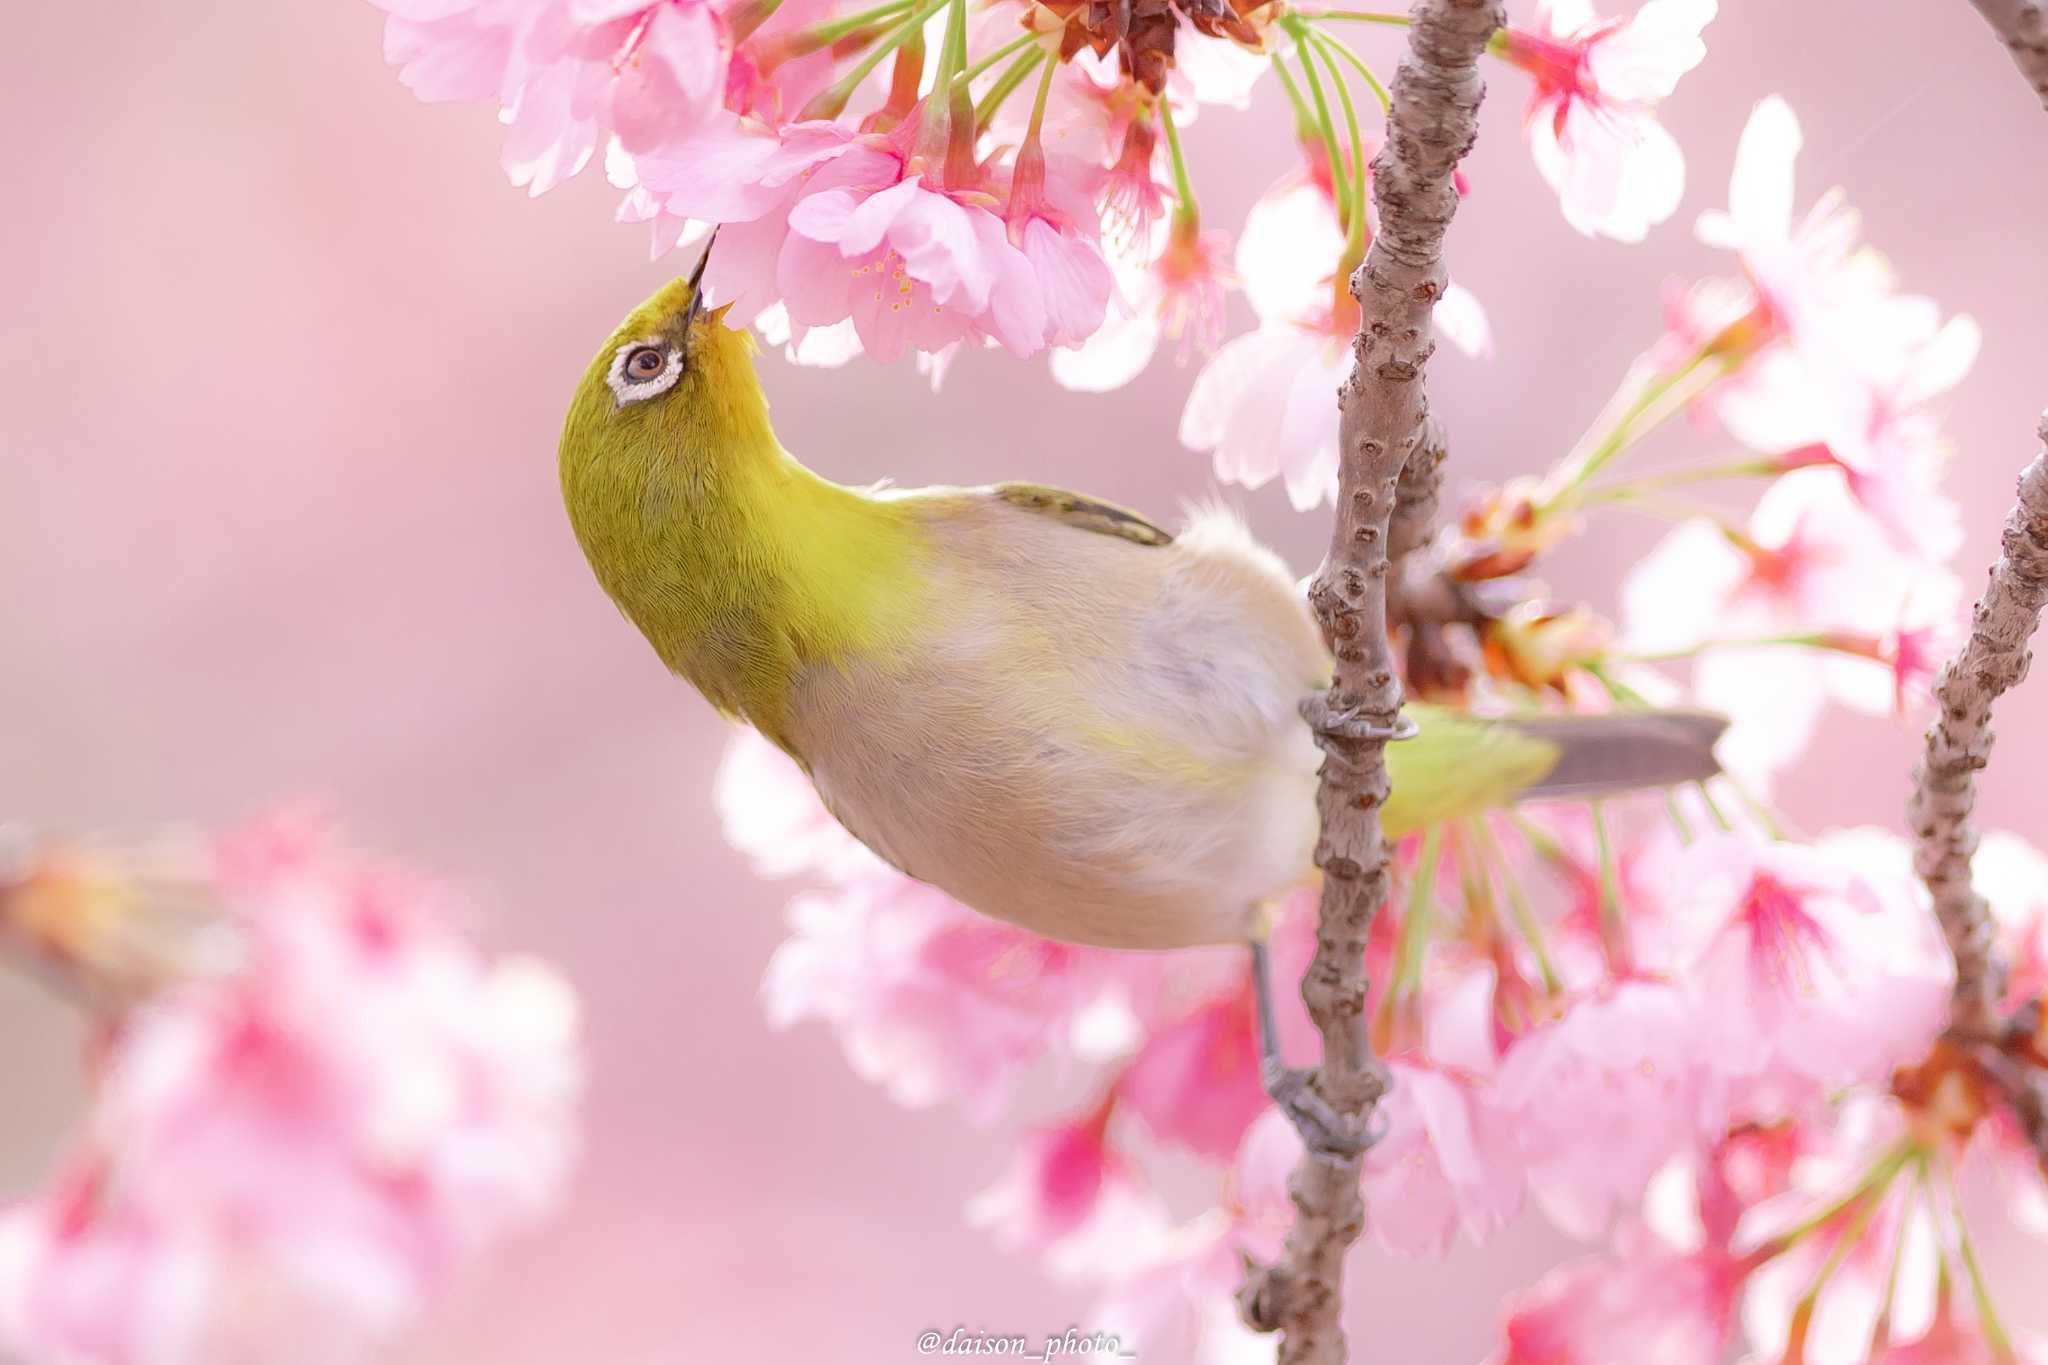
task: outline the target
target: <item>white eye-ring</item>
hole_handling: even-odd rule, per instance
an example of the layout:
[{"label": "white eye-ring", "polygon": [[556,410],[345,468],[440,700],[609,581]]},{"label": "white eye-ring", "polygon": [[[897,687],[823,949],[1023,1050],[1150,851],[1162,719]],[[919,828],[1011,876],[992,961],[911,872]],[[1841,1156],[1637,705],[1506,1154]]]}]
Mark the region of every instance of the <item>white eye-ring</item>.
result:
[{"label": "white eye-ring", "polygon": [[645,340],[625,343],[616,352],[606,380],[620,407],[657,396],[670,390],[680,377],[684,363],[680,351],[659,341]]}]

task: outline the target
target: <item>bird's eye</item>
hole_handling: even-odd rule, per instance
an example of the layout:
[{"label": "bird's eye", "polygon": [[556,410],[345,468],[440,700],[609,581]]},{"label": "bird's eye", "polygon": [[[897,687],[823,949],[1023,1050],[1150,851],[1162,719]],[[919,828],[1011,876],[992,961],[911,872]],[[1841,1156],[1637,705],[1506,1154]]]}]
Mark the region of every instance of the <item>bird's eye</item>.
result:
[{"label": "bird's eye", "polygon": [[642,346],[629,353],[624,364],[624,373],[628,378],[638,381],[650,380],[659,377],[666,369],[667,359],[660,347]]}]

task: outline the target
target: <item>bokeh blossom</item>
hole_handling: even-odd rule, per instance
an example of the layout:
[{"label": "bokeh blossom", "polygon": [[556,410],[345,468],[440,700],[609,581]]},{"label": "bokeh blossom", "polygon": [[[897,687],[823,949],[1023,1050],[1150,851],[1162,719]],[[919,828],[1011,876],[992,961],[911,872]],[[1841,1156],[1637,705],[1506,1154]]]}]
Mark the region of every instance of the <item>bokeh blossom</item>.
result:
[{"label": "bokeh blossom", "polygon": [[1953,972],[1901,843],[1892,857],[1869,844],[1889,838],[1875,830],[1865,835],[1837,835],[1810,847],[1725,835],[1702,838],[1673,871],[1676,890],[1670,910],[1676,974],[1698,1003],[1702,1042],[1730,1087],[1730,1104],[1742,1115],[1771,1119],[1799,1113],[1859,1080],[1883,1075],[1925,1053],[1944,1020]]},{"label": "bokeh blossom", "polygon": [[[1350,372],[1358,312],[1343,265],[1345,236],[1329,186],[1310,172],[1281,179],[1250,211],[1236,252],[1237,274],[1259,321],[1258,329],[1225,343],[1198,372],[1180,423],[1180,439],[1191,449],[1210,451],[1218,479],[1255,489],[1278,477],[1296,509],[1306,510],[1335,496],[1338,458],[1337,389]],[[1484,355],[1493,341],[1483,308],[1454,282],[1436,306],[1436,323],[1447,341],[1466,354]]]},{"label": "bokeh blossom", "polygon": [[1605,1229],[1615,1208],[1638,1199],[1651,1176],[1673,1157],[1689,1153],[1723,1122],[1726,1110],[1724,1081],[1702,1053],[1695,1016],[1678,988],[1658,981],[1622,979],[1571,1003],[1561,1017],[1520,1038],[1503,1059],[1494,1098],[1526,1161],[1532,1191],[1553,1219],[1568,1230],[1590,1237]]},{"label": "bokeh blossom", "polygon": [[837,1026],[854,1070],[886,1085],[902,1103],[920,1107],[956,1095],[991,1110],[1021,1070],[1070,1046],[1085,1052],[1128,1036],[1128,1008],[1117,965],[1102,951],[1067,947],[974,915],[941,894],[888,873],[832,892],[807,894],[791,904],[792,938],[778,950],[763,985],[770,1020],[781,1026],[817,1017]]},{"label": "bokeh blossom", "polygon": [[1572,1260],[1508,1301],[1503,1346],[1491,1365],[1620,1365],[1623,1361],[1654,1360],[1663,1365],[1720,1365],[1734,1331],[1734,1313],[1742,1275],[1733,1257],[1711,1247],[1689,1254],[1675,1252],[1644,1229],[1631,1229],[1618,1240],[1620,1255]]},{"label": "bokeh blossom", "polygon": [[1676,211],[1684,186],[1684,159],[1676,141],[1655,118],[1655,107],[1706,54],[1701,33],[1717,12],[1716,0],[1647,0],[1634,15],[1613,21],[1597,18],[1588,0],[1539,0],[1531,27],[1509,26],[1496,41],[1507,61],[1525,70],[1535,82],[1525,116],[1525,130],[1538,171],[1558,194],[1566,221],[1583,233],[1634,243]]},{"label": "bokeh blossom", "polygon": [[1965,376],[1979,347],[1978,329],[1966,315],[1942,320],[1932,299],[1899,293],[1885,258],[1858,240],[1859,220],[1838,190],[1821,195],[1804,215],[1795,216],[1795,161],[1803,141],[1798,120],[1784,100],[1772,96],[1758,103],[1743,132],[1729,189],[1729,208],[1702,214],[1697,231],[1702,242],[1735,252],[1743,276],[1705,280],[1673,294],[1667,305],[1671,330],[1661,349],[1669,364],[1702,364],[1722,373],[1700,402],[1739,441],[1790,466],[1832,464],[1898,548],[1916,561],[1939,562],[1956,549],[1961,530],[1951,501],[1940,490],[1940,471],[1949,455],[1931,405]]},{"label": "bokeh blossom", "polygon": [[[270,1359],[317,1339],[320,1359],[351,1360],[417,1316],[427,1299],[503,1233],[543,1215],[558,1198],[576,1151],[574,1113],[579,1087],[576,1001],[559,976],[530,958],[488,959],[448,925],[443,896],[415,879],[350,863],[300,821],[282,821],[242,831],[218,843],[203,883],[179,889],[207,900],[238,951],[232,968],[171,983],[118,1016],[96,1068],[90,1112],[48,1191],[0,1211],[0,1345],[31,1358],[151,1365]],[[148,918],[158,893],[135,885],[120,913]]]}]

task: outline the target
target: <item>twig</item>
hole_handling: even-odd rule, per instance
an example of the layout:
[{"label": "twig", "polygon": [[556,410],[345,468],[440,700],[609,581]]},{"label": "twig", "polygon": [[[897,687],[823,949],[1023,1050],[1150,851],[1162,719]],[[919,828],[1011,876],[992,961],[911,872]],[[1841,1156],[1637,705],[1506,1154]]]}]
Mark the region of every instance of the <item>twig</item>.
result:
[{"label": "twig", "polygon": [[1427,547],[1435,534],[1441,488],[1443,482],[1442,467],[1447,455],[1447,439],[1441,423],[1425,411],[1420,441],[1402,467],[1397,488],[1397,497],[1389,532],[1388,552],[1395,574],[1399,574],[1406,556]]},{"label": "twig", "polygon": [[1971,0],[2006,46],[2015,64],[2032,86],[2044,109],[2048,109],[2048,0]]},{"label": "twig", "polygon": [[2039,1071],[2009,1045],[2004,1048],[1992,1043],[1983,1043],[1971,1050],[1970,1059],[1980,1073],[2005,1098],[2021,1137],[2035,1153],[2037,1165],[2048,1178],[2048,1087]]},{"label": "twig", "polygon": [[[1975,772],[1986,765],[1993,740],[1989,717],[1994,701],[2024,678],[2030,662],[2028,643],[2048,599],[2048,452],[2044,452],[2019,476],[2018,503],[2007,517],[2000,558],[1990,571],[1990,581],[1974,612],[1970,636],[1954,660],[1943,669],[1936,690],[1938,716],[1928,732],[1924,756],[1916,771],[1909,816],[1917,840],[1915,867],[1927,886],[1957,965],[1950,1029],[1963,1042],[1996,1038],[2004,979],[1987,904],[1973,889],[1970,868],[1978,837],[1969,819],[1975,799]],[[2048,414],[2044,414],[2039,434],[2048,443]]]},{"label": "twig", "polygon": [[1472,675],[1471,663],[1456,648],[1449,633],[1454,626],[1479,631],[1500,614],[1486,590],[1494,584],[1473,585],[1458,581],[1444,567],[1438,554],[1417,552],[1404,560],[1394,556],[1389,578],[1388,622],[1397,635],[1406,634],[1401,668],[1409,688],[1422,697],[1462,694]]},{"label": "twig", "polygon": [[[1398,527],[1404,551],[1428,541],[1443,441],[1433,433],[1421,378],[1434,345],[1432,311],[1445,286],[1442,241],[1458,204],[1453,171],[1474,140],[1484,87],[1476,64],[1503,18],[1501,0],[1416,0],[1408,44],[1395,81],[1386,143],[1372,164],[1380,230],[1350,286],[1362,309],[1352,372],[1339,391],[1341,464],[1332,546],[1309,594],[1336,661],[1333,686],[1303,707],[1325,756],[1318,798],[1321,832],[1315,859],[1323,874],[1317,947],[1301,992],[1322,1037],[1323,1057],[1309,1084],[1361,1136],[1387,1081],[1366,1036],[1364,952],[1370,921],[1388,894],[1387,856],[1377,811],[1389,792],[1384,745],[1402,733],[1401,690],[1387,634],[1390,527]],[[1256,1329],[1281,1332],[1280,1365],[1346,1365],[1341,1319],[1343,1257],[1364,1226],[1359,1158],[1310,1150],[1289,1183],[1298,1216],[1277,1264],[1249,1266],[1238,1297],[1243,1317]],[[1417,475],[1404,481],[1403,470],[1419,455]]]}]

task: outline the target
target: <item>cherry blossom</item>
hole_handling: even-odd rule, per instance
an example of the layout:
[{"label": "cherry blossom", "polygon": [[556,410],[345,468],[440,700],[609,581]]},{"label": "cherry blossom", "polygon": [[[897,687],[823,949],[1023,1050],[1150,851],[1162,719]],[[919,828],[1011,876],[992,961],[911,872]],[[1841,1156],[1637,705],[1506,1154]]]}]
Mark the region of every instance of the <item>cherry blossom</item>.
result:
[{"label": "cherry blossom", "polygon": [[[1237,270],[1260,321],[1258,329],[1224,344],[1197,375],[1180,423],[1180,439],[1191,449],[1212,451],[1217,477],[1253,489],[1279,476],[1294,507],[1306,511],[1334,495],[1337,466],[1337,409],[1331,397],[1349,372],[1358,305],[1336,278],[1345,241],[1329,191],[1309,175],[1284,178],[1250,211],[1237,250]],[[1469,294],[1452,283],[1437,306],[1437,321],[1452,344],[1475,356],[1491,349],[1483,312]]]},{"label": "cherry blossom", "polygon": [[1523,1189],[1521,1162],[1507,1120],[1494,1111],[1487,1087],[1478,1079],[1451,1070],[1396,1061],[1388,1065],[1394,1088],[1381,1111],[1386,1134],[1367,1155],[1362,1178],[1371,1214],[1369,1230],[1380,1244],[1407,1255],[1442,1256],[1461,1227],[1474,1242],[1484,1242],[1520,1208]]},{"label": "cherry blossom", "polygon": [[1623,979],[1572,1001],[1562,1016],[1517,1039],[1502,1059],[1493,1101],[1523,1151],[1532,1191],[1553,1222],[1578,1235],[1593,1235],[1606,1226],[1615,1207],[1638,1199],[1651,1175],[1674,1156],[1692,1151],[1725,1115],[1725,1099],[1702,1054],[1693,1010],[1678,988],[1649,979]]},{"label": "cherry blossom", "polygon": [[1121,147],[1102,178],[1100,197],[1106,236],[1117,246],[1150,240],[1165,214],[1169,192],[1160,182],[1156,168],[1160,153],[1160,140],[1154,124],[1149,119],[1134,119],[1125,126]]},{"label": "cherry blossom", "polygon": [[2008,992],[2010,1003],[2016,1004],[2048,991],[2048,858],[2024,838],[2007,831],[1991,830],[1983,835],[1971,864],[1973,887],[1987,900],[2005,948],[2009,971]]},{"label": "cherry blossom", "polygon": [[1736,252],[1744,278],[1705,280],[1667,301],[1672,331],[1661,351],[1671,366],[1707,358],[1724,373],[1702,400],[1737,439],[1792,466],[1831,463],[1900,550],[1936,563],[1955,549],[1960,535],[1956,509],[1940,485],[1946,451],[1930,406],[1968,372],[1979,344],[1978,328],[1967,316],[1943,320],[1931,299],[1896,293],[1891,269],[1875,251],[1858,244],[1858,221],[1837,192],[1823,196],[1804,217],[1794,220],[1794,163],[1802,141],[1798,121],[1782,98],[1760,101],[1744,130],[1730,187],[1730,207],[1701,215],[1700,240]]},{"label": "cherry blossom", "polygon": [[2022,1334],[1999,1343],[1983,1333],[1980,1327],[1951,1312],[1937,1320],[1924,1335],[1906,1343],[1889,1342],[1867,1357],[1868,1365],[2040,1365],[2048,1360],[2048,1340],[2033,1334]]},{"label": "cherry blossom", "polygon": [[408,87],[427,100],[496,100],[508,129],[503,164],[512,181],[538,195],[578,173],[613,134],[630,151],[646,150],[691,130],[722,110],[733,46],[733,6],[706,0],[376,0],[388,14],[385,51]]},{"label": "cherry blossom", "polygon": [[[1876,254],[1858,246],[1859,220],[1835,192],[1820,198],[1803,218],[1794,218],[1794,162],[1804,140],[1796,117],[1783,98],[1773,95],[1758,102],[1741,134],[1729,188],[1729,208],[1702,213],[1696,229],[1701,242],[1737,253],[1748,294],[1709,293],[1701,297],[1724,305],[1746,305],[1737,316],[1719,318],[1720,326],[1701,338],[1719,350],[1756,350],[1775,341],[1798,344],[1826,331],[1826,316],[1835,305],[1861,305],[1881,294],[1890,280]],[[1695,326],[1713,315],[1692,313]]]},{"label": "cherry blossom", "polygon": [[1956,653],[1964,635],[1959,585],[1943,574],[1920,583],[1908,597],[1895,624],[1878,635],[1841,629],[1822,632],[1820,643],[1833,655],[1824,661],[1832,696],[1844,705],[1869,714],[1906,716],[1931,706],[1939,667]]},{"label": "cherry blossom", "polygon": [[1050,371],[1062,387],[1104,393],[1130,382],[1150,363],[1162,340],[1179,343],[1177,359],[1184,361],[1191,351],[1213,352],[1221,340],[1225,291],[1236,279],[1224,262],[1228,243],[1221,233],[1205,232],[1176,223],[1163,237],[1163,246],[1149,262],[1135,264],[1124,254],[1110,260],[1115,286],[1107,317],[1102,326],[1078,346],[1053,352]]},{"label": "cherry blossom", "polygon": [[486,960],[442,922],[445,905],[413,879],[355,867],[289,822],[245,830],[221,843],[211,886],[224,921],[243,943],[236,971],[169,987],[124,1015],[102,1059],[88,1120],[53,1192],[0,1214],[1,1332],[35,1356],[149,1363],[270,1357],[314,1320],[332,1348],[382,1339],[413,1317],[428,1294],[495,1238],[547,1211],[558,1197],[575,1151],[572,1113],[578,1090],[575,999],[555,974],[529,959]]},{"label": "cherry blossom", "polygon": [[1235,1247],[1232,1226],[1219,1209],[1185,1224],[1170,1224],[1161,1213],[1150,1208],[1123,1229],[1123,1259],[1110,1289],[1090,1310],[1086,1321],[1113,1333],[1140,1358],[1150,1357],[1193,1365],[1263,1365],[1272,1355],[1271,1339],[1251,1331],[1240,1321],[1231,1295],[1241,1275],[1241,1259]]},{"label": "cherry blossom", "polygon": [[[789,235],[777,261],[777,282],[794,324],[824,327],[851,318],[866,353],[887,362],[911,348],[936,352],[969,336],[993,338],[1018,355],[1031,355],[1046,344],[1047,306],[1032,260],[1012,244],[1002,219],[978,203],[907,175],[878,185],[830,188],[803,195],[789,212]],[[1107,273],[1100,278],[1101,303],[1106,303]]]},{"label": "cherry blossom", "polygon": [[[1850,1198],[1869,1176],[1898,1167],[1902,1115],[1884,1102],[1859,1100],[1792,1169],[1792,1187],[1745,1210],[1735,1242],[1743,1253],[1770,1247],[1773,1238],[1803,1232],[1789,1247],[1763,1261],[1751,1275],[1741,1306],[1741,1321],[1754,1358],[1767,1361],[1783,1358],[1796,1330],[1806,1365],[1861,1365],[1868,1357],[1881,1317],[1895,1339],[1912,1340],[1932,1324],[1939,1255],[1937,1233],[1927,1203],[1914,1197],[1912,1184],[1895,1178],[1874,1184],[1865,1198]],[[1822,1267],[1835,1261],[1818,1298],[1802,1306]]]},{"label": "cherry blossom", "polygon": [[[1934,641],[1942,638],[1961,592],[1950,573],[1903,559],[1850,493],[1838,470],[1798,470],[1775,480],[1741,530],[1701,518],[1683,522],[1629,570],[1622,587],[1625,645],[1644,654],[1684,653],[1706,648],[1694,670],[1693,694],[1700,702],[1731,715],[1732,727],[1721,751],[1724,763],[1754,778],[1766,779],[1802,751],[1830,694],[1866,710],[1889,711],[1926,677]],[[1799,640],[1835,646],[1832,658],[1814,649],[1788,648]]]},{"label": "cherry blossom", "polygon": [[1253,1120],[1269,1104],[1261,1082],[1257,1041],[1250,994],[1242,992],[1205,1002],[1178,1020],[1152,1026],[1142,1049],[1122,1076],[1121,1094],[1157,1139],[1220,1160],[1229,1158]]},{"label": "cherry blossom", "polygon": [[1973,320],[1961,315],[1941,323],[1930,299],[1887,295],[1858,307],[1844,307],[1824,315],[1825,343],[1775,350],[1761,359],[1754,382],[1736,387],[1719,402],[1718,413],[1733,435],[1754,449],[1783,457],[1789,464],[1822,461],[1840,467],[1851,491],[1901,551],[1933,563],[1945,560],[1961,543],[1960,513],[1941,485],[1949,453],[1930,405],[1962,379],[1972,363],[1981,337]]},{"label": "cherry blossom", "polygon": [[1279,1252],[1294,1211],[1287,1184],[1303,1153],[1302,1141],[1291,1120],[1277,1108],[1270,1108],[1248,1130],[1234,1160],[1221,1206],[1230,1220],[1232,1243],[1244,1254],[1268,1260]]},{"label": "cherry blossom", "polygon": [[1701,1020],[1699,1042],[1729,1085],[1734,1109],[1760,1119],[1798,1112],[1849,1084],[1886,1081],[1894,1066],[1913,1060],[1926,1050],[1944,1019],[1953,974],[1902,843],[1875,830],[1840,834],[1811,847],[1716,834],[1692,845],[1674,871],[1669,923],[1674,942],[1675,976],[1693,997]]},{"label": "cherry blossom", "polygon": [[1529,72],[1535,84],[1525,117],[1525,129],[1537,168],[1559,197],[1566,221],[1581,232],[1634,243],[1676,211],[1684,184],[1684,162],[1676,140],[1655,120],[1655,107],[1706,54],[1700,34],[1716,13],[1716,0],[1650,0],[1625,20],[1598,20],[1587,0],[1541,0],[1532,28],[1508,27],[1498,41],[1505,59]]},{"label": "cherry blossom", "polygon": [[[1745,528],[1737,529],[1703,519],[1685,521],[1631,569],[1623,585],[1625,637],[1632,648],[1648,651],[1679,650],[1717,639],[1740,641],[1833,628],[1880,634],[1893,625],[1914,593],[1928,591],[1928,579],[1886,547],[1882,536],[1832,471],[1802,470],[1776,480],[1759,501]],[[1681,580],[1692,587],[1685,595],[1668,591]]]},{"label": "cherry blossom", "polygon": [[827,811],[801,767],[752,727],[735,727],[713,782],[712,796],[727,842],[748,857],[758,873],[769,878],[812,872],[836,882],[888,875],[883,864]]},{"label": "cherry blossom", "polygon": [[1117,1107],[1114,1091],[1089,1111],[1071,1120],[1025,1133],[1010,1169],[968,1206],[969,1222],[992,1228],[1003,1243],[1045,1253],[1084,1234],[1090,1220],[1102,1216],[1114,1217],[1136,1190],[1132,1169],[1110,1146],[1106,1132]]},{"label": "cherry blossom", "polygon": [[1474,1243],[1483,1243],[1520,1210],[1525,1185],[1522,1157],[1507,1121],[1497,1112],[1491,1080],[1495,1064],[1495,971],[1491,965],[1452,965],[1430,975],[1416,1010],[1421,1022],[1420,1033],[1389,1056],[1390,1091],[1378,1112],[1385,1130],[1362,1162],[1362,1185],[1370,1209],[1369,1230],[1378,1244],[1410,1256],[1442,1256],[1461,1228]]},{"label": "cherry blossom", "polygon": [[1076,346],[1086,341],[1101,328],[1112,289],[1111,270],[1098,241],[1099,223],[1083,187],[1086,179],[1080,166],[1056,165],[1049,169],[1039,143],[1027,142],[1013,169],[1007,220],[1010,236],[1030,264],[1047,308],[1046,346]]},{"label": "cherry blossom", "polygon": [[1817,463],[1839,468],[1849,489],[1901,552],[1929,562],[1944,561],[1960,543],[1960,512],[1941,486],[1948,453],[1932,404],[1964,377],[1973,361],[1981,337],[1973,320],[1961,315],[1942,322],[1931,299],[1886,293],[1835,303],[1790,344],[1773,345],[1749,362],[1739,379],[1715,393],[1715,412],[1733,436],[1754,449],[1781,458],[1789,469]]},{"label": "cherry blossom", "polygon": [[903,158],[881,138],[861,138],[832,123],[808,122],[789,126],[778,136],[730,115],[712,121],[687,141],[633,160],[638,182],[627,204],[633,217],[655,222],[657,247],[674,244],[688,222],[698,220],[720,223],[719,247],[705,276],[707,299],[734,306],[741,318],[751,318],[781,301],[778,264],[790,236],[789,216],[803,197],[849,187],[871,189],[900,179]]},{"label": "cherry blossom", "polygon": [[1224,481],[1255,489],[1280,476],[1291,504],[1304,511],[1330,498],[1336,486],[1338,457],[1335,409],[1330,400],[1350,368],[1347,340],[1280,323],[1265,326],[1227,342],[1198,373],[1178,429],[1181,442],[1192,449],[1213,451],[1215,476]]},{"label": "cherry blossom", "polygon": [[1492,1359],[1492,1365],[1620,1365],[1652,1359],[1662,1365],[1719,1365],[1734,1333],[1736,1300],[1745,1274],[1736,1259],[1713,1247],[1685,1254],[1672,1250],[1641,1227],[1631,1227],[1619,1239],[1618,1254],[1569,1261],[1508,1302],[1503,1347]]},{"label": "cherry blossom", "polygon": [[101,1362],[107,1365],[197,1365],[209,1340],[208,1318],[220,1287],[216,1245],[203,1229],[165,1224],[132,1207],[113,1214],[94,1212],[101,1173],[88,1169],[71,1173],[46,1197],[0,1211],[0,1340],[25,1357]]},{"label": "cherry blossom", "polygon": [[763,995],[771,1021],[780,1028],[813,1017],[833,1024],[855,1072],[885,1087],[903,1105],[926,1106],[957,1095],[978,1112],[990,1113],[1023,1066],[1066,1051],[1097,1057],[1122,1047],[1131,1036],[1131,994],[1123,979],[1124,965],[1105,952],[1060,945],[974,914],[933,889],[892,874],[800,896],[789,907],[792,936],[777,949],[764,978]]},{"label": "cherry blossom", "polygon": [[[2028,841],[2008,831],[1992,830],[1984,832],[1971,864],[1973,887],[1988,902],[2008,970],[2006,1008],[2017,1009],[2048,991],[2048,858]],[[1970,1155],[1988,1165],[2003,1190],[2002,1208],[2016,1226],[2038,1238],[2048,1238],[2048,1185],[2044,1185],[2034,1147],[2008,1116],[2000,1113],[1979,1127]],[[2038,1030],[2030,1048],[2036,1055],[2048,1053],[2048,1042]]]},{"label": "cherry blossom", "polygon": [[781,301],[792,337],[849,322],[865,354],[887,361],[912,350],[939,353],[965,340],[993,340],[1022,355],[1083,340],[1100,326],[1112,284],[1073,164],[1028,159],[1006,223],[985,186],[951,189],[913,170],[914,119],[888,135],[851,134],[827,122],[794,125],[776,137],[727,119],[682,146],[636,161],[639,184],[633,214],[667,224],[703,218],[725,224],[706,278],[708,296],[753,318]]},{"label": "cherry blossom", "polygon": [[[1611,808],[1596,818],[1586,806],[1537,805],[1530,808],[1525,828],[1540,831],[1556,841],[1540,849],[1542,865],[1562,894],[1554,944],[1557,968],[1566,984],[1579,989],[1595,988],[1617,964],[1670,973],[1674,965],[1667,924],[1670,898],[1679,884],[1674,869],[1682,848],[1668,820],[1627,821]],[[1607,907],[1600,843],[1603,823],[1611,852],[1617,915]]]}]

